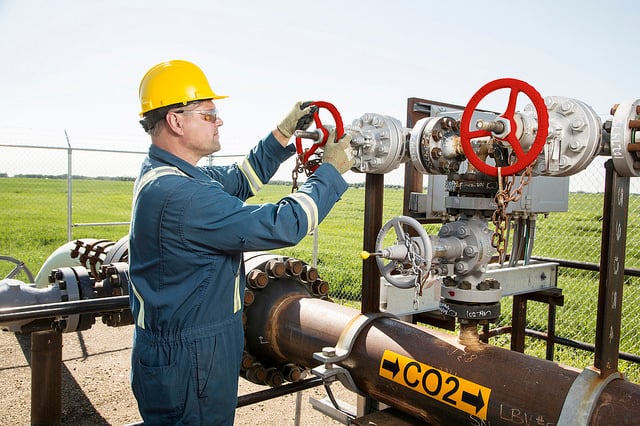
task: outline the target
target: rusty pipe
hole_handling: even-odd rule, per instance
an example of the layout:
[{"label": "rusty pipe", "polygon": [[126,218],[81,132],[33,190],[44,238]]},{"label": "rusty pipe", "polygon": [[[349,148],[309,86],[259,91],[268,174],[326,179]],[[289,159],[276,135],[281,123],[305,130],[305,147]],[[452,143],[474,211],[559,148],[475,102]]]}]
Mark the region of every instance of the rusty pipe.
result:
[{"label": "rusty pipe", "polygon": [[[354,339],[349,357],[337,363],[348,370],[359,391],[379,401],[433,424],[454,424],[513,423],[542,422],[554,425],[560,417],[566,397],[580,371],[551,362],[482,343],[467,337],[465,346],[454,336],[433,330],[421,328],[392,318],[378,318],[363,328]],[[274,285],[266,288],[259,301],[265,306],[253,311],[248,319],[248,345],[263,358],[275,363],[292,362],[310,368],[319,365],[313,354],[328,346],[335,346],[343,333],[361,315],[356,310],[320,299],[307,297],[300,293],[290,294]],[[614,380],[606,385],[593,405],[591,424],[633,424],[640,415],[640,386],[623,380]],[[483,392],[473,395],[469,383],[477,385]],[[260,344],[251,340],[249,336],[260,336]],[[403,360],[403,365],[397,365],[399,359]]]}]

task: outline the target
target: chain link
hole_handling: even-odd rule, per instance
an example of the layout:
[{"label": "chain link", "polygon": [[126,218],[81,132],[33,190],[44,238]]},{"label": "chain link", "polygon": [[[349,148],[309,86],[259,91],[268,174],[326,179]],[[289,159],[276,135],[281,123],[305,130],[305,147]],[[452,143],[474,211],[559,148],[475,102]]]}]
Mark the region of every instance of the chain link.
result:
[{"label": "chain link", "polygon": [[405,245],[407,249],[407,257],[411,266],[411,274],[416,276],[414,288],[413,306],[414,310],[418,310],[419,302],[418,298],[422,296],[424,286],[431,277],[430,271],[426,271],[425,268],[427,261],[421,256],[415,252],[415,248],[410,237],[407,233],[405,236]]},{"label": "chain link", "polygon": [[522,175],[519,187],[512,191],[511,190],[515,182],[515,175],[507,176],[503,186],[503,180],[501,174],[501,167],[498,168],[498,181],[499,189],[495,197],[497,207],[492,216],[492,221],[495,226],[495,232],[492,237],[492,246],[498,251],[500,264],[504,263],[504,253],[506,249],[506,233],[508,218],[506,212],[508,203],[512,201],[519,201],[522,195],[523,189],[531,182],[533,167],[533,163],[527,167]]},{"label": "chain link", "polygon": [[299,155],[296,158],[296,163],[293,170],[292,171],[292,193],[296,192],[298,189],[298,185],[297,181],[298,179],[299,173],[303,171],[302,164],[302,162]]},{"label": "chain link", "polygon": [[303,160],[304,153],[296,156],[296,163],[292,172],[292,194],[298,190],[298,180],[299,174],[304,172],[307,177],[311,175],[314,169],[321,164],[321,158],[315,158],[311,159],[304,164]]}]

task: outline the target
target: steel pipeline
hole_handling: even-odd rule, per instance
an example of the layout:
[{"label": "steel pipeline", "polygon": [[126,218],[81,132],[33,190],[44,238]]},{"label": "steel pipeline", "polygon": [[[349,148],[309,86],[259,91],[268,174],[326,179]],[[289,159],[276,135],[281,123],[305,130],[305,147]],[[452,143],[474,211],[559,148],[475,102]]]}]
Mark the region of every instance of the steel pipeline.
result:
[{"label": "steel pipeline", "polygon": [[[359,311],[295,291],[287,280],[280,278],[261,289],[250,309],[244,309],[247,316],[247,348],[265,363],[281,364],[287,362],[311,368],[318,366],[317,354],[327,347],[348,346],[348,356],[334,364],[348,371],[356,387],[361,393],[433,424],[481,424],[492,423],[557,424],[565,405],[571,406],[568,393],[581,371],[555,363],[482,343],[477,338],[477,333],[464,329],[460,337],[412,325],[393,318],[374,318],[349,337],[350,341],[345,344],[345,337],[362,316]],[[586,408],[591,414],[591,424],[634,424],[640,416],[640,385],[617,379],[602,386],[600,392]],[[598,387],[597,379],[591,385]]]}]

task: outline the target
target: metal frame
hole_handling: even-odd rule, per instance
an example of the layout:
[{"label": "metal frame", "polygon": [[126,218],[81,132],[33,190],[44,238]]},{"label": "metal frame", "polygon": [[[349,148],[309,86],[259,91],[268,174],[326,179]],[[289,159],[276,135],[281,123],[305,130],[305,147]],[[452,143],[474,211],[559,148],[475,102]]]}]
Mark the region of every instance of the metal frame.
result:
[{"label": "metal frame", "polygon": [[[622,290],[625,273],[624,267],[629,195],[629,177],[622,177],[616,172],[611,159],[605,163],[606,179],[603,207],[603,212],[599,294],[594,366],[599,370],[603,378],[618,371],[621,316]],[[555,314],[556,306],[562,306],[565,301],[560,291],[541,290],[537,292],[514,296],[512,325],[510,329],[512,337],[512,349],[520,352],[524,351],[525,334],[531,335],[526,328],[526,306],[528,299],[549,304],[547,343],[547,359],[553,359],[554,343],[564,344],[562,339],[555,336]],[[365,193],[365,209],[363,250],[373,251],[375,247],[375,237],[382,224],[384,181],[384,175],[367,174],[366,178]],[[380,312],[380,274],[374,262],[363,261],[361,310],[363,314]],[[432,116],[432,106],[461,109],[465,107],[412,97],[407,99],[407,127],[411,128],[419,119]],[[409,164],[405,164],[403,214],[409,215],[409,201],[411,192],[423,192],[423,176]],[[455,329],[455,322],[441,319],[436,313],[414,315],[413,322],[418,321],[448,329]],[[428,223],[425,219],[421,223]]]},{"label": "metal frame", "polygon": [[624,274],[630,178],[620,176],[614,168],[613,160],[608,160],[605,164],[606,173],[602,233],[599,291],[598,296],[598,313],[596,326],[595,353],[594,366],[600,370],[600,374],[603,378],[617,372],[618,368]]}]

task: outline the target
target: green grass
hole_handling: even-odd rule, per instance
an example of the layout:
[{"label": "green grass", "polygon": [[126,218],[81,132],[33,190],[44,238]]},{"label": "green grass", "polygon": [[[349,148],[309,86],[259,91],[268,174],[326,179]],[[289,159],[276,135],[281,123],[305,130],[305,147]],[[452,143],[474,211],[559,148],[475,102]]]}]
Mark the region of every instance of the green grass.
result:
[{"label": "green grass", "polygon": [[[332,287],[331,295],[334,299],[347,300],[360,300],[361,288],[362,264],[360,253],[363,247],[364,207],[364,188],[351,187],[347,191],[325,219],[320,225],[318,231],[318,267],[322,277],[330,283]],[[313,258],[314,238],[311,234],[294,247],[282,249],[277,252],[286,256],[295,257],[311,264]],[[291,188],[283,185],[268,185],[257,195],[248,201],[253,203],[274,202],[285,196],[291,192]],[[403,193],[401,189],[388,189],[384,195],[384,203],[383,222],[396,215],[399,208],[402,204]]]},{"label": "green grass", "polygon": [[[0,200],[3,210],[0,220],[0,254],[23,260],[35,275],[46,259],[55,249],[67,242],[67,184],[65,180],[25,178],[0,178]],[[321,276],[331,284],[331,298],[359,309],[361,289],[362,261],[359,256],[363,244],[364,188],[351,187],[320,226],[318,233],[318,266]],[[534,255],[594,263],[599,264],[603,194],[571,194],[569,199],[569,212],[538,217]],[[593,344],[597,308],[598,274],[561,268],[558,281],[565,297],[565,305],[557,310],[557,335]],[[129,221],[132,181],[73,180],[73,223],[124,222]],[[624,287],[622,334],[620,350],[640,355],[640,334],[636,325],[640,319],[640,278],[627,278]],[[640,209],[640,196],[634,194],[630,200],[627,236],[626,268],[640,268],[640,217],[636,214]],[[73,238],[96,238],[118,240],[128,232],[127,226],[73,227]],[[593,363],[593,354],[556,345],[556,361],[581,368]],[[384,194],[383,222],[402,212],[403,189],[387,188]],[[292,188],[282,185],[268,185],[256,196],[248,201],[252,203],[274,202],[290,193]],[[546,305],[529,301],[528,310],[528,328],[546,331]],[[297,246],[280,250],[278,253],[312,263],[313,236],[308,236]],[[640,382],[640,365],[621,361],[620,368],[633,381]],[[544,357],[544,343],[534,339],[527,339],[527,354]],[[511,319],[511,298],[504,298],[502,313],[497,325],[508,325]],[[14,266],[0,261],[0,277],[4,277]],[[501,336],[491,343],[509,347],[509,336]],[[438,225],[427,225],[429,234],[437,233]]]},{"label": "green grass", "polygon": [[[56,249],[67,242],[67,181],[60,179],[5,178],[0,178],[0,202],[2,206],[0,217],[0,254],[13,257],[23,261],[35,275],[48,256]],[[129,220],[132,188],[133,182],[80,180],[74,180],[72,201],[73,223],[120,222]],[[74,227],[72,238],[100,238],[117,240],[128,232],[127,227]],[[0,266],[0,276],[4,277],[13,267],[3,262]]]}]

